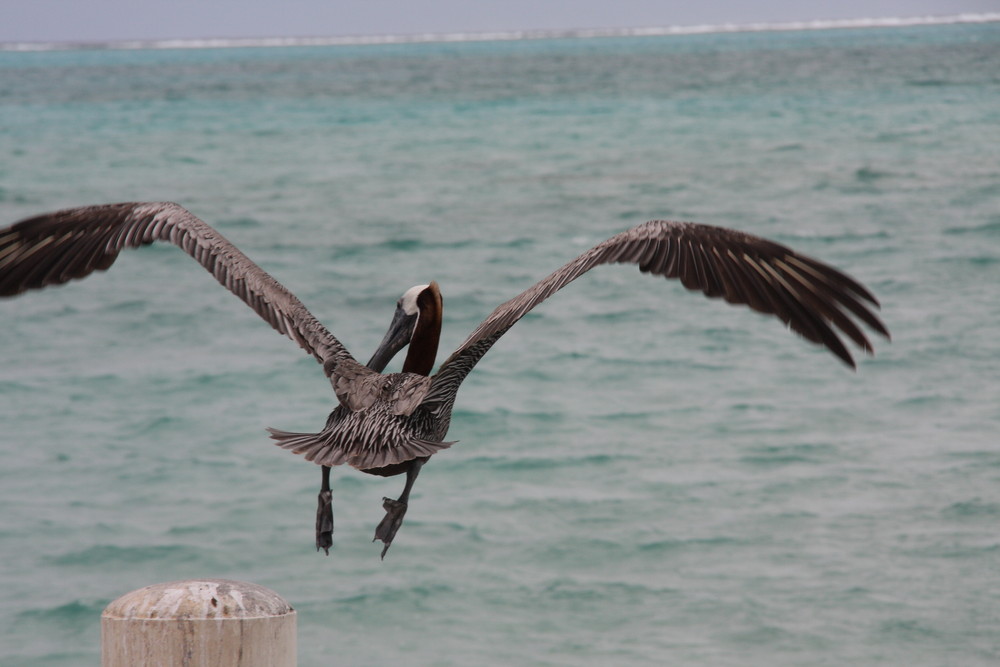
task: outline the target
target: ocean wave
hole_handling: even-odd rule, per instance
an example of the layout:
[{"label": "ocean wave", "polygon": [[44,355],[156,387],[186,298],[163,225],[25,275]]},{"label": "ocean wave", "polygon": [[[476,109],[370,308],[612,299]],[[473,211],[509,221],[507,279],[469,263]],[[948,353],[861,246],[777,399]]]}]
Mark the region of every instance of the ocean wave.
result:
[{"label": "ocean wave", "polygon": [[0,43],[0,51],[119,50],[244,48],[312,46],[352,46],[433,43],[479,42],[616,37],[653,37],[726,33],[902,27],[957,24],[1000,22],[1000,12],[986,13],[966,13],[954,15],[836,19],[820,19],[803,21],[708,24],[635,28],[596,28],[556,30],[542,29],[473,32],[291,37],[215,38],[136,40],[125,40],[98,42],[14,42]]},{"label": "ocean wave", "polygon": [[70,566],[91,566],[112,567],[116,564],[123,565],[131,563],[146,563],[155,561],[175,563],[197,560],[197,553],[190,547],[175,545],[129,546],[103,545],[96,545],[84,549],[46,558],[53,565]]},{"label": "ocean wave", "polygon": [[30,607],[18,613],[15,618],[14,626],[17,631],[31,633],[36,627],[46,627],[50,633],[54,627],[64,636],[77,635],[92,631],[95,619],[99,619],[102,612],[109,601],[104,599],[97,599],[85,600],[76,599],[59,605]]}]

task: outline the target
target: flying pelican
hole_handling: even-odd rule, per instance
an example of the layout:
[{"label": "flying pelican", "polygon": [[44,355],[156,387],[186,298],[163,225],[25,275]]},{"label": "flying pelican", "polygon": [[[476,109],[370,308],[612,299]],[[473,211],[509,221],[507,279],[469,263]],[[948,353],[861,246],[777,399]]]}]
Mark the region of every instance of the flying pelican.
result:
[{"label": "flying pelican", "polygon": [[[339,404],[329,415],[325,428],[316,433],[292,433],[268,428],[277,444],[323,467],[316,521],[316,545],[328,554],[333,532],[329,467],[346,464],[367,473],[384,476],[406,474],[403,492],[397,499],[384,498],[385,515],[372,539],[383,541],[382,559],[404,519],[411,490],[422,466],[432,455],[454,443],[445,441],[459,385],[493,344],[532,308],[590,269],[605,263],[636,263],[641,272],[679,279],[687,289],[775,316],[808,341],[822,345],[853,369],[856,364],[836,329],[870,355],[874,349],[852,316],[888,339],[890,333],[872,310],[880,305],[869,290],[841,271],[780,244],[739,231],[689,222],[650,221],[618,234],[594,246],[520,294],[497,307],[432,374],[442,322],[442,297],[436,282],[411,287],[400,297],[390,328],[366,367],[361,365],[335,337],[292,294],[206,223],[176,203],[131,202],[73,208],[29,218],[0,231],[0,297],[64,283],[111,267],[121,250],[166,240],[182,248],[272,326],[316,358],[330,382]],[[401,373],[380,374],[395,354],[409,345]]]}]

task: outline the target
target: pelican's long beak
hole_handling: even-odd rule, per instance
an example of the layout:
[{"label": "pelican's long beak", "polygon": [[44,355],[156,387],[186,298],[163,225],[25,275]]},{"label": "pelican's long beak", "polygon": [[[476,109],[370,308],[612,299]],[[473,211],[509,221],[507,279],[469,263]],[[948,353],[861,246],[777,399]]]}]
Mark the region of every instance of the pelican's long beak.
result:
[{"label": "pelican's long beak", "polygon": [[398,306],[388,330],[379,346],[367,364],[369,368],[377,372],[381,373],[396,354],[410,342],[419,316],[419,312],[408,314],[402,306]]}]

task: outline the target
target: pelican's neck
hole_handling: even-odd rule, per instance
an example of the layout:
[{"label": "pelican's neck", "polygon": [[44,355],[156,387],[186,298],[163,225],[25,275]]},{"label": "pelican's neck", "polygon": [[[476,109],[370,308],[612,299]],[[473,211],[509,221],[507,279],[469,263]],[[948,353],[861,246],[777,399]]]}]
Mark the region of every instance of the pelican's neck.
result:
[{"label": "pelican's neck", "polygon": [[407,355],[403,367],[403,372],[412,373],[429,376],[434,367],[439,341],[442,321],[443,303],[437,283],[432,281],[426,289],[421,292],[417,299],[417,303],[419,310],[419,317],[410,341]]}]

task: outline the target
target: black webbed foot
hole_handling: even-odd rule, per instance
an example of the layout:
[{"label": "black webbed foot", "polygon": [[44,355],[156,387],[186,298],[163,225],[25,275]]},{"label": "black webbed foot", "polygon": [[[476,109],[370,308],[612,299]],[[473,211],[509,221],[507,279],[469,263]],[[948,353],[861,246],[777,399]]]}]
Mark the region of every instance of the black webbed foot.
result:
[{"label": "black webbed foot", "polygon": [[386,515],[377,527],[373,541],[380,540],[385,544],[380,556],[383,560],[390,546],[396,533],[400,527],[408,507],[407,503],[387,498],[383,498],[383,506],[386,511]]},{"label": "black webbed foot", "polygon": [[316,518],[316,545],[317,551],[323,549],[327,556],[329,554],[329,549],[332,545],[332,535],[334,528],[332,508],[332,494],[330,490],[322,490],[318,495],[318,504]]}]

